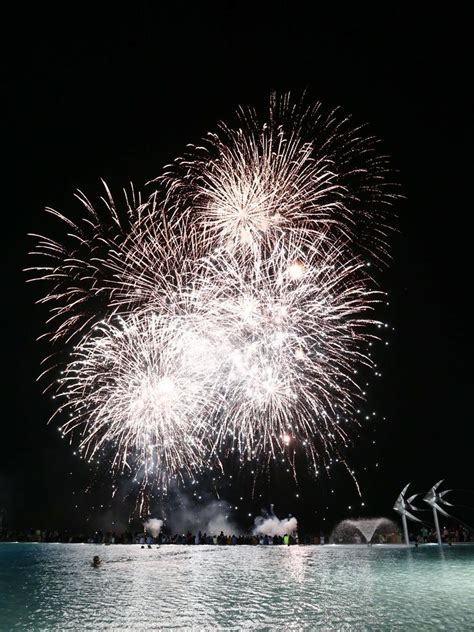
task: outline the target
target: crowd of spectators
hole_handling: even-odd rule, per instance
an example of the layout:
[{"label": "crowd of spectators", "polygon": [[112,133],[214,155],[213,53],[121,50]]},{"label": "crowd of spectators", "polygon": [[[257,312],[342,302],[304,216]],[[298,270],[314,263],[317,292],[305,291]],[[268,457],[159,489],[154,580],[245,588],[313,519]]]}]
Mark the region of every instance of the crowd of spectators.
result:
[{"label": "crowd of spectators", "polygon": [[[443,542],[448,544],[457,543],[472,542],[474,534],[465,527],[461,525],[454,525],[450,527],[444,526],[441,530],[441,538]],[[437,538],[436,531],[423,525],[417,535],[411,534],[409,540],[414,541],[418,544],[429,543],[437,543]]]},{"label": "crowd of spectators", "polygon": [[72,533],[68,531],[55,531],[29,529],[21,530],[5,530],[0,530],[0,541],[13,542],[34,542],[67,543],[112,544],[139,544],[143,545],[162,544],[183,544],[194,545],[198,544],[217,545],[229,545],[286,544],[296,544],[298,541],[296,533],[286,536],[277,536],[242,534],[238,535],[232,534],[224,534],[221,530],[220,534],[209,534],[199,531],[196,535],[190,532],[171,534],[164,532],[155,537],[143,531],[137,532],[126,531],[122,532],[98,530],[91,534],[81,533]]},{"label": "crowd of spectators", "polygon": [[[325,544],[324,534],[317,536],[309,534],[300,537],[295,533],[290,534],[286,537],[277,535],[231,534],[211,534],[199,531],[196,535],[189,531],[185,533],[168,533],[164,530],[156,538],[142,530],[137,532],[127,531],[122,532],[98,530],[92,533],[73,533],[69,531],[26,529],[21,530],[0,528],[0,542],[38,542],[61,543],[116,544],[140,544],[144,546],[155,544],[219,545],[296,544]],[[449,544],[474,542],[474,534],[465,527],[460,525],[449,527],[444,526],[441,530],[442,542]],[[420,544],[437,542],[436,532],[432,529],[422,526],[418,533],[410,533],[410,541]],[[400,532],[386,534],[378,534],[373,538],[373,543],[388,544],[398,544],[402,542]],[[348,543],[342,538],[339,543]],[[360,537],[358,543],[364,543]]]}]

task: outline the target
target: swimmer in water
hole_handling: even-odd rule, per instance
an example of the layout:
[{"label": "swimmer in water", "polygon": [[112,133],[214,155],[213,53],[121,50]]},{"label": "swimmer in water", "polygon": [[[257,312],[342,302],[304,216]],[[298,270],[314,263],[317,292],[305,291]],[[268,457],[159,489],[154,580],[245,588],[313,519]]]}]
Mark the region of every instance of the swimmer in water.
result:
[{"label": "swimmer in water", "polygon": [[92,565],[94,568],[98,568],[100,566],[101,562],[101,560],[99,556],[97,555],[93,556]]}]

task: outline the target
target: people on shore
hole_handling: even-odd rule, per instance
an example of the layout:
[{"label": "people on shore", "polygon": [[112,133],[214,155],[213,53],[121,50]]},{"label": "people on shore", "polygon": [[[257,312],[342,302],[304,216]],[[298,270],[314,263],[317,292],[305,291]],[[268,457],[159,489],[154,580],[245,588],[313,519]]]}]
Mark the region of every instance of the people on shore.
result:
[{"label": "people on shore", "polygon": [[[285,536],[258,534],[248,534],[242,535],[220,532],[211,534],[200,530],[195,535],[189,530],[185,533],[170,533],[164,528],[156,538],[149,535],[144,536],[143,531],[137,532],[120,532],[98,530],[90,534],[53,531],[27,530],[12,530],[2,529],[0,533],[0,542],[32,542],[75,543],[104,544],[140,544],[145,550],[153,545],[170,544],[205,545],[281,545],[301,543],[306,544],[325,544],[324,535],[305,535],[299,541],[296,534]],[[443,525],[442,538],[445,543],[469,543],[474,541],[474,533],[462,525],[455,525],[448,528]],[[434,528],[429,529],[424,524],[410,540],[419,544],[438,542]],[[399,534],[393,533],[374,538],[373,543],[397,544],[401,542]]]}]

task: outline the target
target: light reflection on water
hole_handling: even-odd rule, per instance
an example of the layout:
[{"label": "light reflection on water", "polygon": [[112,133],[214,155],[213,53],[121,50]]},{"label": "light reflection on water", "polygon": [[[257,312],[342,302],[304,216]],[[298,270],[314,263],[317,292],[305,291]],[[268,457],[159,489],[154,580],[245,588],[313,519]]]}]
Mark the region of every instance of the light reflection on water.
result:
[{"label": "light reflection on water", "polygon": [[[166,628],[276,630],[324,629],[371,630],[465,630],[474,629],[474,546],[461,545],[440,549],[436,546],[411,549],[387,547],[291,546],[165,546],[142,549],[137,545],[110,545],[24,544],[0,543],[0,630],[20,629],[31,630],[138,630]],[[95,570],[90,563],[96,553],[103,559],[103,565]]]}]

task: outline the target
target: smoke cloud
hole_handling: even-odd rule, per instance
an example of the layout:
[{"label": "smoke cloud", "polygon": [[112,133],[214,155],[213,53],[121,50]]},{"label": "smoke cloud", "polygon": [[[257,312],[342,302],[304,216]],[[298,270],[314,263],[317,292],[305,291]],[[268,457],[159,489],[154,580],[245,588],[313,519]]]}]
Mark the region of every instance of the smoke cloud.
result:
[{"label": "smoke cloud", "polygon": [[231,516],[232,508],[230,504],[223,500],[208,500],[202,499],[202,503],[197,503],[184,494],[175,491],[175,505],[170,511],[168,523],[174,533],[186,533],[188,530],[195,534],[199,531],[208,535],[218,535],[222,531],[226,535],[239,535],[240,531],[237,525],[233,521]]},{"label": "smoke cloud", "polygon": [[297,520],[295,517],[280,520],[274,515],[265,518],[260,516],[255,519],[255,525],[253,531],[254,535],[281,536],[288,535],[297,529]]},{"label": "smoke cloud", "polygon": [[146,531],[150,533],[155,538],[159,535],[161,528],[163,524],[163,520],[159,519],[152,518],[143,523],[143,525]]}]

